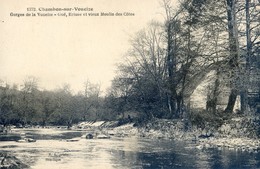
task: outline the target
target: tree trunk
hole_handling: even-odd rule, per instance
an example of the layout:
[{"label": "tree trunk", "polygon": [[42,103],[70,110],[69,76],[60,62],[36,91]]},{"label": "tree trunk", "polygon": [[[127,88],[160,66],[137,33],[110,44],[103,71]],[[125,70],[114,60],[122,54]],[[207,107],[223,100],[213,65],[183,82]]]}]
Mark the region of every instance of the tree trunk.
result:
[{"label": "tree trunk", "polygon": [[242,114],[243,113],[247,112],[248,108],[248,92],[246,88],[244,86],[241,92],[240,93],[241,110]]},{"label": "tree trunk", "polygon": [[231,83],[230,82],[231,93],[230,93],[227,106],[225,110],[226,113],[232,113],[236,100],[238,92],[237,88],[236,87],[236,73],[238,69],[238,38],[237,33],[235,5],[235,0],[227,0],[227,8],[228,24],[229,44],[230,57],[229,60],[229,67],[231,75],[230,79]]},{"label": "tree trunk", "polygon": [[169,117],[171,118],[175,117],[176,118],[178,117],[176,113],[177,105],[176,95],[177,97],[176,87],[176,83],[175,79],[177,78],[173,77],[176,75],[176,59],[174,55],[174,34],[173,29],[174,23],[171,21],[169,21],[167,27],[167,36],[168,40],[167,45],[167,61],[168,79],[168,83],[169,88],[168,97]]},{"label": "tree trunk", "polygon": [[251,37],[250,22],[249,4],[249,0],[246,0],[245,6],[246,12],[246,31],[247,47],[246,60],[245,75],[243,81],[243,89],[241,92],[241,109],[242,113],[248,112],[249,111],[248,98],[248,88],[250,85],[248,84],[250,80],[249,78],[250,74],[251,57],[252,49]]},{"label": "tree trunk", "polygon": [[214,86],[213,95],[212,104],[212,108],[213,114],[216,114],[217,110],[217,106],[219,94],[220,86],[220,82],[219,78],[220,74],[220,70],[218,69],[216,74],[216,78]]},{"label": "tree trunk", "polygon": [[230,93],[228,102],[227,106],[225,110],[226,113],[232,113],[234,108],[234,107],[237,97],[238,92],[237,89],[231,89],[231,93]]}]

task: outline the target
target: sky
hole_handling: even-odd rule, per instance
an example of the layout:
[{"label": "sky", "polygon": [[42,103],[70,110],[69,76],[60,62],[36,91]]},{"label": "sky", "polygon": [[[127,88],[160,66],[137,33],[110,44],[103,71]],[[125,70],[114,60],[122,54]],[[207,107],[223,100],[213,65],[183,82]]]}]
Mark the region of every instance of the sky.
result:
[{"label": "sky", "polygon": [[[5,0],[0,0],[0,78],[10,84],[16,83],[21,85],[27,76],[34,76],[38,78],[40,88],[50,90],[58,88],[67,83],[70,84],[72,91],[77,92],[84,89],[84,83],[88,80],[94,83],[100,83],[103,91],[110,86],[112,80],[116,73],[116,65],[127,51],[130,46],[129,41],[131,35],[145,27],[151,20],[156,19],[163,20],[163,10],[160,4],[160,0],[72,0]],[[72,8],[76,7],[85,8],[93,8],[94,13],[106,12],[119,13],[129,12],[134,14],[134,16],[76,16],[72,17],[58,16],[37,16],[38,11],[26,11],[30,6],[37,9],[42,8]],[[19,17],[10,15],[16,15],[17,13],[22,14],[30,13],[35,13],[36,16],[24,16]],[[40,12],[47,13],[56,14],[65,12]],[[80,14],[88,13],[88,11]]]}]

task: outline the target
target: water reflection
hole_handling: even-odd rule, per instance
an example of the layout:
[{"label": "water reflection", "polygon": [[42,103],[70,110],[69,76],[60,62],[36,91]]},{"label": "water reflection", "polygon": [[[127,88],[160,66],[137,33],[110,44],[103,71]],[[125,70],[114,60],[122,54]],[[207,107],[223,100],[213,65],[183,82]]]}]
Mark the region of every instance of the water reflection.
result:
[{"label": "water reflection", "polygon": [[239,151],[232,151],[225,149],[220,151],[215,149],[203,150],[196,149],[194,144],[183,142],[179,142],[168,140],[160,140],[142,139],[135,137],[128,138],[96,139],[86,140],[88,139],[81,139],[76,142],[67,142],[66,139],[70,139],[74,137],[78,137],[85,133],[78,131],[56,130],[42,130],[31,130],[21,131],[32,137],[37,138],[37,142],[31,143],[19,143],[12,141],[2,141],[0,147],[0,151],[5,151],[14,153],[17,157],[28,164],[34,169],[58,168],[67,169],[103,168],[107,169],[112,168],[138,168],[136,169],[142,168],[146,169],[151,168],[185,168],[189,169],[198,168],[210,168],[214,169],[223,168],[255,168],[260,167],[260,153],[250,153]]}]

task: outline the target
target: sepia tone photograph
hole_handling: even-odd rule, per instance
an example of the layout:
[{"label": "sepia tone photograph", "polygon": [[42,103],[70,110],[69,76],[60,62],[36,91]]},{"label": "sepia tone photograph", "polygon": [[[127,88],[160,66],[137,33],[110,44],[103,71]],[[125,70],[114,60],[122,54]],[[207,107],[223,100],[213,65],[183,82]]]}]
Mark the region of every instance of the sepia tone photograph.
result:
[{"label": "sepia tone photograph", "polygon": [[260,168],[260,0],[254,0],[122,0],[0,0],[0,169],[153,169],[239,169]]}]

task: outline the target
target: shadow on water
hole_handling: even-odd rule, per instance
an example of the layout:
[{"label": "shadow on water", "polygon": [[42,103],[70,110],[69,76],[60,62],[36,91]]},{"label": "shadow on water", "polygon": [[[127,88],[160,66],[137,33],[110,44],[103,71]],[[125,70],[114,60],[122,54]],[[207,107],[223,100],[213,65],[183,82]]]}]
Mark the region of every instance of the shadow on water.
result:
[{"label": "shadow on water", "polygon": [[[121,160],[121,163],[125,165],[129,168],[141,168],[145,169],[156,168],[171,169],[171,168],[194,169],[208,168],[211,169],[220,169],[224,168],[231,169],[260,168],[260,153],[253,153],[231,150],[225,149],[221,150],[213,149],[203,150],[199,150],[195,148],[186,148],[192,146],[187,143],[170,141],[152,141],[151,139],[150,146],[141,148],[139,151],[123,151],[119,150],[114,153],[114,157]],[[158,145],[160,145],[160,149],[158,149]],[[139,142],[142,144],[142,141]]]},{"label": "shadow on water", "polygon": [[257,156],[259,156],[260,154],[258,153],[251,153],[244,151],[229,150],[225,148],[221,150],[214,149],[202,150],[197,150],[196,161],[195,159],[196,168],[203,168],[220,169],[224,168],[233,169],[257,168],[259,168],[259,161],[260,159],[257,160]]},{"label": "shadow on water", "polygon": [[[145,169],[156,168],[163,168],[165,169],[170,168],[185,168],[189,169],[196,168],[192,165],[192,161],[185,160],[185,158],[182,158],[183,156],[173,153],[169,152],[145,153],[147,152],[123,152],[123,151],[118,154],[120,154],[122,158],[123,164],[127,164],[129,168],[141,168]],[[132,157],[137,157],[134,159],[130,157]]]},{"label": "shadow on water", "polygon": [[21,134],[24,134],[24,137],[31,138],[38,140],[55,140],[66,139],[70,139],[76,137],[80,137],[82,134],[82,132],[80,131],[60,130],[55,131],[57,132],[50,132],[54,129],[48,131],[47,129],[45,132],[41,132],[44,131],[40,129],[38,130],[34,129],[30,130],[31,129],[27,129],[25,130],[17,130],[14,132],[4,134],[0,134],[0,141],[19,141],[17,140],[21,139]]},{"label": "shadow on water", "polygon": [[20,135],[14,134],[0,134],[0,141],[16,141],[20,139],[21,138]]},{"label": "shadow on water", "polygon": [[82,136],[82,132],[77,131],[73,132],[69,131],[64,131],[60,133],[52,134],[51,135],[47,133],[44,134],[32,132],[29,131],[26,135],[31,138],[33,138],[37,140],[55,140],[66,139],[70,139],[75,137],[79,137]]}]

